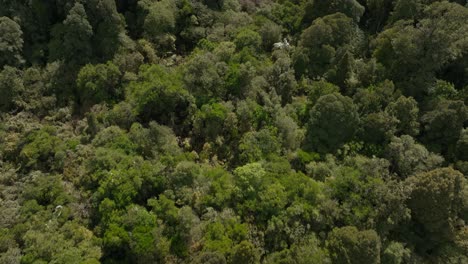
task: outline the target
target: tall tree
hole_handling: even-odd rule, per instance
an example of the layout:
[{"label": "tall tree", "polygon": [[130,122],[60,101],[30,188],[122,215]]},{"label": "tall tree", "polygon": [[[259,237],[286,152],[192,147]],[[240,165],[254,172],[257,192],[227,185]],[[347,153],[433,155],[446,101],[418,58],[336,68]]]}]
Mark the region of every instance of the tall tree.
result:
[{"label": "tall tree", "polygon": [[429,239],[430,243],[425,242],[420,245],[424,248],[429,249],[433,246],[440,245],[448,241],[454,241],[459,225],[460,214],[463,206],[463,192],[466,187],[466,180],[463,174],[451,168],[440,168],[428,172],[416,174],[415,176],[408,178],[407,182],[412,186],[412,191],[408,204],[412,214],[415,224],[420,225],[424,228],[424,231],[419,233],[425,241]]},{"label": "tall tree", "polygon": [[50,55],[49,59],[52,61],[57,60],[63,60],[74,65],[81,65],[90,61],[92,54],[92,42],[93,30],[91,24],[89,23],[87,15],[83,5],[77,2],[69,12],[63,23],[55,26],[52,31],[52,39],[50,43]]},{"label": "tall tree", "polygon": [[19,64],[23,61],[21,54],[22,54],[23,44],[23,33],[20,26],[13,20],[7,17],[0,17],[0,68],[3,68],[4,65],[8,65],[15,66]]},{"label": "tall tree", "polygon": [[307,138],[311,148],[317,151],[326,153],[329,152],[333,152],[352,139],[358,129],[360,121],[356,106],[353,103],[352,99],[341,95],[337,93],[326,95],[320,98],[310,112],[310,117],[308,127],[308,133]]},{"label": "tall tree", "polygon": [[363,263],[376,264],[380,263],[380,250],[381,244],[379,236],[372,230],[359,231],[356,227],[348,226],[347,227],[335,228],[330,234],[327,241],[327,246],[330,252],[330,256],[333,263],[342,264],[354,264]]}]

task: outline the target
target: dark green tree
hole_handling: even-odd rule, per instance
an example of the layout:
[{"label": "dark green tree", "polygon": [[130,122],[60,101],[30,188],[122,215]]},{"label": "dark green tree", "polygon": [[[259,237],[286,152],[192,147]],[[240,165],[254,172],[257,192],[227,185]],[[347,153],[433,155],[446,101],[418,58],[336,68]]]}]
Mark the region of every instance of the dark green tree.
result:
[{"label": "dark green tree", "polygon": [[419,132],[420,125],[418,121],[419,115],[419,109],[416,101],[412,97],[408,97],[400,96],[395,102],[391,102],[386,108],[385,111],[389,114],[394,117],[398,120],[397,129],[397,134],[404,134],[412,136],[416,136]]},{"label": "dark green tree", "polygon": [[[408,202],[409,208],[411,209],[412,217],[416,225],[421,225],[425,231],[420,233],[425,241],[429,240],[430,243],[424,242],[417,245],[427,249],[431,249],[431,247],[439,245],[447,241],[454,241],[458,227],[458,221],[460,218],[460,214],[462,207],[463,191],[466,185],[466,180],[463,174],[451,168],[440,168],[427,172],[417,174],[406,181],[410,184],[412,188],[411,196]],[[426,209],[431,208],[431,210]]]},{"label": "dark green tree", "polygon": [[421,123],[424,128],[422,132],[422,138],[424,143],[426,143],[429,148],[433,150],[441,153],[447,157],[450,157],[454,149],[456,142],[460,136],[461,131],[468,117],[468,111],[463,101],[458,101],[442,100],[436,104],[432,110],[425,113],[421,118]]},{"label": "dark green tree", "polygon": [[341,264],[364,263],[372,263],[376,264],[380,263],[380,251],[381,245],[379,236],[372,230],[359,231],[356,227],[350,226],[340,228],[335,228],[329,235],[327,242],[327,246],[333,263]]},{"label": "dark green tree", "polygon": [[22,56],[23,42],[23,33],[20,26],[13,20],[7,17],[0,17],[0,68],[3,68],[4,65],[8,65],[15,66],[23,62]]},{"label": "dark green tree", "polygon": [[335,93],[333,94],[325,95],[318,99],[318,100],[310,112],[310,117],[308,125],[307,139],[312,149],[325,153],[329,152],[333,152],[352,139],[358,130],[360,120],[357,111],[357,109],[351,98]]},{"label": "dark green tree", "polygon": [[311,78],[320,77],[333,66],[333,62],[339,48],[349,48],[354,45],[358,30],[352,19],[341,13],[334,14],[319,18],[314,21],[311,26],[303,31],[299,42],[299,46],[294,55],[295,69],[298,76],[305,74]]},{"label": "dark green tree", "polygon": [[181,124],[187,121],[187,117],[191,115],[192,111],[192,107],[193,100],[188,91],[184,89],[179,75],[171,69],[158,65],[141,67],[138,79],[130,83],[126,88],[126,98],[133,106],[137,114],[146,121],[155,120],[161,124],[171,126],[175,124]]},{"label": "dark green tree", "polygon": [[112,102],[123,99],[123,92],[121,86],[121,74],[117,66],[116,66],[111,62],[107,62],[109,63],[93,65],[89,64],[83,67],[79,72],[76,80],[80,103],[83,109],[89,109],[92,105],[103,102],[111,103]]},{"label": "dark green tree", "polygon": [[387,159],[392,163],[392,168],[400,177],[405,178],[415,173],[428,171],[441,165],[444,160],[441,156],[428,151],[424,146],[417,143],[411,136],[403,135],[403,136],[393,138],[385,151]]},{"label": "dark green tree", "polygon": [[63,60],[74,65],[82,65],[90,61],[93,49],[92,45],[93,29],[90,23],[89,23],[87,14],[83,5],[77,2],[69,12],[62,24],[56,24],[52,30],[52,39],[49,45],[50,54],[49,59],[50,61]]},{"label": "dark green tree", "polygon": [[8,111],[12,109],[12,108],[16,106],[16,101],[19,101],[20,98],[18,98],[24,90],[24,86],[22,78],[22,72],[16,68],[8,66],[5,66],[1,72],[0,70],[0,92],[2,95],[0,98],[0,111]]}]

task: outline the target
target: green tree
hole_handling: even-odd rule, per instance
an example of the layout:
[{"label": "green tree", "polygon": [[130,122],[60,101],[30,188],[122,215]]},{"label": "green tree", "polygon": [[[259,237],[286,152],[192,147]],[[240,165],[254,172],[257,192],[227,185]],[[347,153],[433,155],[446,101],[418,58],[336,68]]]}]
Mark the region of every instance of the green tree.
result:
[{"label": "green tree", "polygon": [[232,259],[231,257],[230,263],[249,263],[253,264],[260,263],[260,256],[255,247],[251,242],[245,240],[240,243],[234,247],[233,252]]},{"label": "green tree", "polygon": [[313,19],[340,12],[344,14],[358,22],[360,21],[361,17],[364,13],[365,7],[360,4],[358,0],[334,0],[330,1],[322,0],[316,0],[312,2],[309,12],[312,12],[309,14],[307,13],[304,15],[310,19]]},{"label": "green tree", "polygon": [[391,142],[387,147],[385,152],[388,159],[392,164],[394,171],[401,176],[399,177],[405,178],[415,173],[428,171],[435,168],[441,164],[444,160],[441,156],[428,151],[424,146],[417,143],[411,136],[404,135],[400,137],[394,137]]},{"label": "green tree", "polygon": [[387,264],[397,264],[406,263],[410,258],[411,254],[411,250],[407,248],[406,249],[402,243],[395,242],[393,241],[389,243],[389,244],[385,249],[382,255],[382,263]]},{"label": "green tree", "polygon": [[123,93],[120,82],[121,74],[117,66],[115,66],[111,61],[106,64],[101,64],[93,65],[89,64],[83,67],[78,74],[76,81],[77,85],[80,103],[82,105],[82,109],[89,109],[92,105],[103,102],[112,102],[123,98]]},{"label": "green tree", "polygon": [[418,121],[419,113],[419,109],[416,101],[412,97],[408,97],[400,96],[396,101],[392,102],[386,107],[385,111],[389,114],[394,117],[398,120],[397,129],[396,134],[404,134],[412,136],[416,136],[419,132],[419,127],[420,125]]},{"label": "green tree", "polygon": [[236,45],[237,49],[241,50],[245,48],[251,49],[253,52],[257,51],[260,47],[262,40],[260,34],[250,29],[246,28],[241,30],[240,30],[236,37],[235,36],[234,42]]},{"label": "green tree", "polygon": [[24,90],[24,86],[22,78],[22,72],[16,68],[8,66],[5,66],[1,72],[0,70],[0,92],[2,95],[0,98],[0,111],[8,111],[12,109],[12,108],[16,106],[16,102],[19,101],[21,95]]},{"label": "green tree", "polygon": [[305,135],[305,131],[300,127],[294,119],[284,113],[280,112],[276,117],[275,124],[278,129],[278,133],[281,139],[283,149],[292,151],[297,150],[300,146],[302,142]]},{"label": "green tree", "polygon": [[28,230],[24,236],[24,255],[21,260],[21,263],[92,263],[98,263],[102,255],[101,249],[99,245],[99,241],[90,230],[74,222],[68,222],[62,226],[58,225],[57,221],[53,220],[46,225],[37,226]]},{"label": "green tree", "polygon": [[261,184],[266,173],[265,171],[259,163],[252,163],[236,168],[234,171],[234,176],[236,196],[241,200],[247,200],[252,199],[258,196],[258,192],[261,188]]},{"label": "green tree", "polygon": [[153,65],[151,66],[145,66],[140,69],[139,76],[137,80],[130,83],[126,88],[126,98],[130,104],[132,104],[137,114],[145,120],[154,120],[161,124],[166,125],[181,124],[186,121],[187,117],[191,114],[191,107],[193,99],[185,89],[178,74],[172,70],[159,65]]},{"label": "green tree", "polygon": [[197,104],[202,104],[207,102],[211,99],[224,98],[226,91],[224,88],[224,84],[219,72],[221,64],[218,63],[214,55],[210,53],[205,53],[203,54],[196,54],[186,65],[183,79],[188,89],[197,99]]},{"label": "green tree", "polygon": [[259,161],[265,158],[270,155],[278,155],[280,152],[280,143],[275,132],[267,128],[258,131],[254,131],[245,133],[241,139],[239,143],[239,154],[241,161],[248,162],[252,162]]},{"label": "green tree", "polygon": [[198,264],[227,264],[226,259],[223,254],[222,254],[219,252],[215,252],[203,251],[205,252],[201,252],[198,256],[197,255],[193,261],[193,263]]},{"label": "green tree", "polygon": [[[374,43],[374,57],[385,66],[388,77],[394,80],[396,84],[404,90],[405,94],[419,98],[428,92],[427,88],[431,86],[436,72],[445,68],[458,58],[463,57],[463,51],[467,44],[466,39],[468,28],[465,22],[468,18],[468,9],[458,4],[445,1],[437,1],[424,8],[423,16],[418,23],[408,20],[400,20],[377,36]],[[398,1],[397,3],[417,3],[420,1]],[[411,8],[405,7],[403,11],[411,13]]]},{"label": "green tree", "polygon": [[463,193],[466,183],[464,176],[459,172],[450,168],[439,168],[434,170],[417,174],[415,176],[408,178],[407,183],[411,185],[412,189],[411,195],[408,204],[412,214],[412,217],[416,223],[424,228],[425,232],[421,233],[425,241],[430,240],[429,244],[423,243],[419,245],[429,250],[433,245],[439,245],[447,241],[454,241],[457,230],[457,222],[460,216]]},{"label": "green tree", "polygon": [[222,137],[224,128],[225,128],[224,121],[227,117],[229,110],[225,105],[218,103],[211,104],[207,104],[203,105],[199,111],[195,114],[194,127],[193,131],[196,137],[205,138],[209,141],[214,142],[217,137]]},{"label": "green tree", "polygon": [[94,35],[92,40],[93,44],[92,44],[95,57],[99,58],[99,61],[103,61],[112,59],[115,53],[123,46],[127,46],[129,45],[124,43],[130,41],[125,34],[125,21],[122,15],[118,13],[117,9],[116,2],[112,0],[90,0],[85,4],[87,12],[89,15],[89,20],[94,31]]},{"label": "green tree", "polygon": [[145,18],[143,27],[144,31],[144,36],[153,43],[159,48],[163,50],[172,51],[175,47],[175,43],[176,37],[174,36],[176,24],[176,7],[173,1],[165,1],[161,1],[153,2],[148,8],[148,13]]},{"label": "green tree", "polygon": [[457,154],[457,158],[460,160],[468,161],[468,129],[463,129],[461,133],[461,135],[458,141],[457,142],[457,148],[456,146]]},{"label": "green tree", "polygon": [[0,17],[0,68],[3,68],[4,65],[8,65],[15,66],[19,64],[23,61],[21,54],[22,54],[23,44],[23,33],[20,26],[13,20],[7,17],[2,16],[4,17]]},{"label": "green tree", "polygon": [[356,93],[354,94],[353,99],[357,106],[360,114],[367,114],[379,112],[383,111],[390,103],[397,100],[400,95],[399,91],[395,89],[393,82],[386,79],[385,81],[372,85],[367,88],[363,89],[358,89]]},{"label": "green tree", "polygon": [[[372,32],[379,32],[385,25],[385,23],[390,15],[393,7],[393,0],[366,0],[365,5],[370,14],[367,20],[368,26]],[[364,2],[363,0],[359,2]]]},{"label": "green tree", "polygon": [[262,45],[264,49],[264,50],[269,51],[273,48],[273,44],[279,41],[280,41],[282,33],[282,27],[271,21],[267,21],[267,22],[263,24],[260,30],[260,34],[262,39]]},{"label": "green tree", "polygon": [[339,48],[350,48],[346,45],[354,45],[353,42],[357,33],[357,28],[352,19],[341,13],[336,13],[322,18],[318,18],[313,22],[311,26],[304,30],[301,35],[298,47],[294,55],[295,72],[299,76],[305,74],[312,78],[320,77],[333,66],[333,62]]},{"label": "green tree", "polygon": [[353,103],[352,99],[336,93],[320,97],[310,112],[310,117],[308,127],[308,132],[307,139],[312,149],[325,153],[329,152],[333,152],[352,139],[357,131],[360,121],[356,106]]},{"label": "green tree", "polygon": [[424,129],[422,133],[423,142],[427,144],[429,148],[442,153],[447,157],[453,152],[456,142],[460,136],[461,131],[468,117],[468,111],[463,101],[458,101],[442,100],[436,104],[432,110],[425,113],[421,118],[421,122]]},{"label": "green tree", "polygon": [[323,264],[331,263],[328,253],[326,249],[320,247],[319,241],[316,236],[313,234],[306,237],[301,241],[292,245],[290,249],[286,249],[282,251],[273,253],[266,257],[266,263],[273,263],[277,264],[282,263],[293,263],[304,264],[312,262],[312,263]]},{"label": "green tree", "polygon": [[394,117],[385,112],[378,112],[369,114],[361,118],[362,128],[361,137],[365,142],[378,145],[382,145],[386,142],[390,141],[396,131],[396,127],[399,121]]},{"label": "green tree", "polygon": [[405,220],[409,219],[409,211],[405,205],[407,198],[407,189],[404,184],[396,181],[388,180],[390,176],[389,163],[384,159],[372,159],[359,156],[345,159],[345,166],[342,166],[332,171],[332,176],[326,182],[331,198],[338,202],[341,212],[339,217],[344,224],[354,226],[365,229],[373,229],[381,235],[384,235],[391,231]]},{"label": "green tree", "polygon": [[356,227],[350,226],[339,228],[333,229],[327,240],[327,246],[333,263],[337,263],[339,264],[344,263],[348,264],[355,263],[373,263],[377,264],[380,263],[380,249],[381,245],[379,236],[372,230],[359,231]]},{"label": "green tree", "polygon": [[281,50],[273,54],[278,56],[271,69],[271,72],[268,79],[269,83],[275,88],[277,94],[281,97],[281,101],[282,105],[292,102],[292,97],[296,94],[297,84],[293,67],[291,59],[285,54],[281,54]]},{"label": "green tree", "polygon": [[77,2],[69,12],[62,24],[56,24],[52,30],[52,39],[49,45],[49,49],[50,53],[49,60],[53,61],[62,59],[69,63],[76,65],[82,65],[88,62],[92,55],[92,45],[93,29],[90,23],[89,23],[87,14],[83,5]]},{"label": "green tree", "polygon": [[339,87],[322,79],[318,81],[311,81],[307,79],[304,79],[301,85],[304,86],[310,106],[311,109],[317,102],[319,98],[325,95],[336,93],[339,93]]},{"label": "green tree", "polygon": [[19,157],[20,160],[26,168],[32,168],[39,169],[41,168],[49,170],[55,168],[60,167],[60,159],[57,159],[59,153],[64,150],[62,140],[56,135],[57,131],[54,127],[47,126],[39,130],[32,131],[25,136],[22,143],[22,148]]}]

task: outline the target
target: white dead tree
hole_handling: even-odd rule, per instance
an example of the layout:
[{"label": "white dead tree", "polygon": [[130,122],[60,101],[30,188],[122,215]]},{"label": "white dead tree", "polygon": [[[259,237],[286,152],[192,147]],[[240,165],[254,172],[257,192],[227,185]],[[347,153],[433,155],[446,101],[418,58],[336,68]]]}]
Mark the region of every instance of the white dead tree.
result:
[{"label": "white dead tree", "polygon": [[287,49],[291,46],[290,45],[287,39],[285,37],[282,42],[278,42],[273,44],[273,48],[276,49]]}]

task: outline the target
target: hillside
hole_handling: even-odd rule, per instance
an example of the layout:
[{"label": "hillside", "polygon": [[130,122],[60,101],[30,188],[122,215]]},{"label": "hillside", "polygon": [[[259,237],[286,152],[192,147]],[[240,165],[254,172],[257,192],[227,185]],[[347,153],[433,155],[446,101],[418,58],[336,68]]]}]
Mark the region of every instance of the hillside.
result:
[{"label": "hillside", "polygon": [[0,5],[0,264],[146,263],[255,264],[468,264],[468,2],[464,0],[161,0],[1,0]]}]

